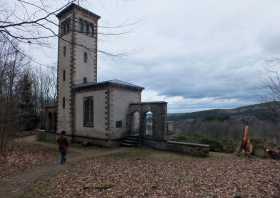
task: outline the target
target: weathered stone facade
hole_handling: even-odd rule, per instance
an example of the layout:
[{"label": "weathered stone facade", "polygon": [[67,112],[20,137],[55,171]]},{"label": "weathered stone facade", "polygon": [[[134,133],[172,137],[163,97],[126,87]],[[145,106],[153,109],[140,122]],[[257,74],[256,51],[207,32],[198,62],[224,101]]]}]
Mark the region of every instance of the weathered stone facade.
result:
[{"label": "weathered stone facade", "polygon": [[[113,80],[101,82],[97,82],[97,50],[98,24],[99,16],[75,4],[71,4],[57,15],[59,22],[58,57],[57,82],[58,100],[56,108],[46,109],[46,115],[50,115],[46,119],[47,130],[50,131],[54,129],[53,118],[54,112],[48,114],[49,111],[57,110],[57,132],[66,131],[67,136],[74,141],[89,141],[93,143],[106,146],[119,145],[121,140],[134,141],[138,144],[139,140],[141,144],[157,149],[181,152],[189,154],[195,152],[203,156],[207,155],[209,151],[209,147],[202,145],[187,144],[168,141],[167,137],[168,133],[167,118],[167,102],[141,102],[142,87],[118,80]],[[50,133],[46,137],[48,138],[55,135]]]},{"label": "weathered stone facade", "polygon": [[[58,69],[57,73],[58,79],[58,107],[57,130],[60,131],[64,130],[69,135],[73,135],[75,126],[75,94],[73,90],[74,85],[85,81],[90,82],[97,82],[97,49],[98,21],[100,17],[72,3],[71,5],[58,14],[57,16],[59,20],[59,34],[60,36],[58,42]],[[87,21],[94,25],[94,35],[90,36],[80,31],[80,18]],[[62,25],[66,20],[70,21],[69,26],[69,30],[66,34],[62,34],[64,30]],[[87,61],[84,61],[84,54],[87,53]]]},{"label": "weathered stone facade", "polygon": [[[143,89],[142,87],[125,86],[113,81],[108,81],[89,85],[85,84],[76,86],[75,91],[75,101],[76,113],[75,134],[76,136],[92,138],[101,139],[119,140],[126,135],[128,130],[127,115],[128,110],[131,103],[137,103],[141,101],[141,93]],[[83,126],[83,98],[88,96],[93,96],[94,104],[94,127],[90,128]],[[116,122],[120,122],[121,126],[116,127]]]}]

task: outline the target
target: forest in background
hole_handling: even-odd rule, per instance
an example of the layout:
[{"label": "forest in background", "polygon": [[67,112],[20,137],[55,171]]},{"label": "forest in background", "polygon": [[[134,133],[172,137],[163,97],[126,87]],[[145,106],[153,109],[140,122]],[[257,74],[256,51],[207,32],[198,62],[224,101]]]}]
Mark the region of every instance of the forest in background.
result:
[{"label": "forest in background", "polygon": [[30,130],[35,128],[38,126],[42,109],[45,105],[54,103],[56,99],[56,71],[36,66],[31,61],[23,52],[19,47],[19,43],[15,40],[10,40],[5,37],[0,35],[0,153],[4,153],[10,138],[14,137],[17,132],[25,130]]},{"label": "forest in background", "polygon": [[173,129],[173,137],[177,140],[191,142],[203,143],[212,145],[212,150],[217,151],[234,152],[241,142],[242,132],[244,125],[244,121],[249,121],[249,131],[251,140],[255,146],[278,145],[280,144],[280,115],[278,109],[280,106],[279,102],[269,102],[254,105],[246,106],[234,109],[218,109],[202,111],[190,113],[186,113],[168,114],[168,120],[172,123]]}]

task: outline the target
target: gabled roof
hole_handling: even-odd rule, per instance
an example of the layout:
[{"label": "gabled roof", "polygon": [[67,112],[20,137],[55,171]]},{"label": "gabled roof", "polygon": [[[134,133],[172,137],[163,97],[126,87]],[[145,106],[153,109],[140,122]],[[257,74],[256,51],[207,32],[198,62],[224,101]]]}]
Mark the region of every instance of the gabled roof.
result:
[{"label": "gabled roof", "polygon": [[93,90],[100,89],[110,87],[115,87],[120,88],[137,91],[141,91],[145,88],[140,86],[139,86],[126,82],[116,79],[113,80],[105,81],[97,83],[85,83],[74,85],[74,87],[73,88],[77,91],[88,90],[95,89]]},{"label": "gabled roof", "polygon": [[71,3],[70,5],[65,8],[56,15],[59,19],[60,18],[67,13],[73,10],[74,9],[76,9],[86,13],[89,15],[90,15],[98,19],[102,18],[98,15],[78,5],[74,3]]}]

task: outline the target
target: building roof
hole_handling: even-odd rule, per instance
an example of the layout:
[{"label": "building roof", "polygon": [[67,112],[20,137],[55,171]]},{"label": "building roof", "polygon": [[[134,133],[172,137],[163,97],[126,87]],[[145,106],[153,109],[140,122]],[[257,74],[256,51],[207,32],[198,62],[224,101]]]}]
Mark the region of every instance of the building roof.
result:
[{"label": "building roof", "polygon": [[78,5],[74,3],[71,3],[70,5],[65,8],[56,15],[59,19],[60,18],[67,13],[73,10],[74,9],[81,10],[79,11],[85,12],[90,15],[98,19],[102,18],[98,15]]},{"label": "building roof", "polygon": [[116,79],[112,80],[95,83],[84,83],[76,85],[74,85],[74,89],[78,91],[85,90],[90,90],[95,89],[93,90],[100,89],[110,87],[114,87],[127,89],[137,91],[141,91],[145,88],[140,86],[139,86],[126,82]]}]

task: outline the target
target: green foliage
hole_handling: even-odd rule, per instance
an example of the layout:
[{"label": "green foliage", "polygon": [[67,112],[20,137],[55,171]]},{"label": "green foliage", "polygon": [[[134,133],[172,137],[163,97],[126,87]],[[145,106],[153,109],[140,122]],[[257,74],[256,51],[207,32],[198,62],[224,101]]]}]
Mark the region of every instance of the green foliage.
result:
[{"label": "green foliage", "polygon": [[234,153],[236,150],[239,144],[238,142],[231,139],[223,139],[222,142],[223,148],[223,152],[230,153]]},{"label": "green foliage", "polygon": [[230,116],[226,115],[217,115],[215,116],[208,116],[203,119],[205,121],[214,121],[223,122],[230,119]]},{"label": "green foliage", "polygon": [[223,152],[223,146],[219,141],[212,139],[208,138],[204,138],[202,139],[201,139],[199,143],[204,144],[206,144],[210,146],[210,151],[219,152]]}]

